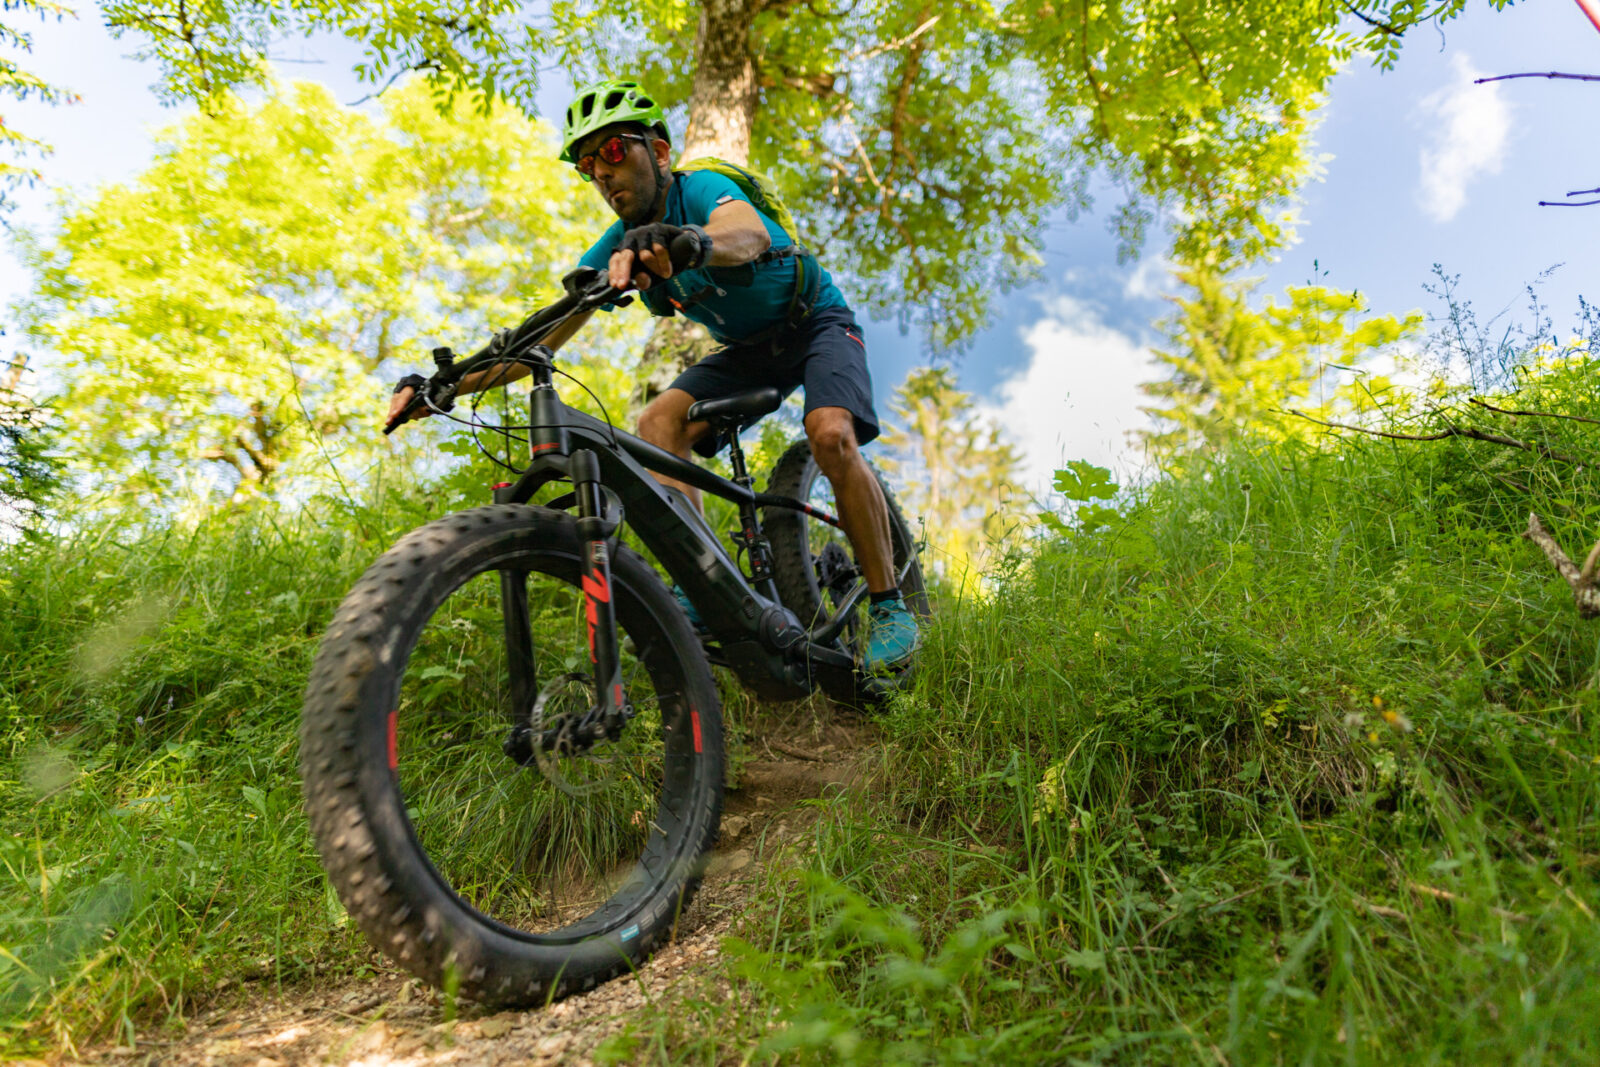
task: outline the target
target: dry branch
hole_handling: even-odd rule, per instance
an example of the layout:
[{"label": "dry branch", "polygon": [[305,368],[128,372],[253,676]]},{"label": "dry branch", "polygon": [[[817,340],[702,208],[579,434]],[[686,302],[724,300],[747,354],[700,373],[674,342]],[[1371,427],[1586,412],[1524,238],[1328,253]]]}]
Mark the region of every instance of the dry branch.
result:
[{"label": "dry branch", "polygon": [[1562,419],[1600,425],[1600,420],[1588,417],[1558,413],[1507,409],[1497,407],[1480,398],[1470,398],[1470,402],[1492,412],[1514,416],[1521,416]]},{"label": "dry branch", "polygon": [[1600,617],[1600,583],[1597,579],[1597,570],[1600,566],[1600,542],[1596,543],[1581,568],[1568,557],[1543,525],[1536,513],[1530,513],[1528,527],[1522,536],[1538,546],[1572,588],[1580,617],[1587,618]]},{"label": "dry branch", "polygon": [[1298,410],[1290,409],[1289,413],[1316,424],[1332,428],[1343,429],[1389,439],[1419,441],[1432,441],[1455,437],[1462,437],[1499,444],[1536,453],[1549,459],[1581,465],[1584,459],[1556,451],[1536,442],[1531,443],[1471,427],[1465,427],[1448,424],[1445,429],[1429,434],[1407,434],[1382,431],[1317,419]]}]

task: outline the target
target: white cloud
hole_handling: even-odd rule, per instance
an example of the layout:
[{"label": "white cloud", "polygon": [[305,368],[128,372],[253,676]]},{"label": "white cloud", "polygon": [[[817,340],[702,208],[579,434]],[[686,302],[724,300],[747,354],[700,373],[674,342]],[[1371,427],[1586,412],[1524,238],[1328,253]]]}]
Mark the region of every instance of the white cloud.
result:
[{"label": "white cloud", "polygon": [[1124,283],[1123,295],[1129,299],[1152,299],[1162,296],[1168,291],[1171,273],[1175,266],[1163,253],[1142,257]]},{"label": "white cloud", "polygon": [[1420,153],[1420,182],[1417,196],[1424,213],[1439,223],[1454,218],[1466,204],[1468,185],[1481,175],[1499,173],[1506,156],[1511,126],[1511,105],[1502,97],[1499,84],[1476,85],[1473,80],[1483,75],[1463,52],[1452,57],[1453,78],[1447,85],[1422,99],[1418,113],[1428,128],[1427,139]]},{"label": "white cloud", "polygon": [[1089,308],[1065,298],[1052,304],[1049,315],[1027,329],[1021,338],[1031,353],[1026,365],[997,386],[981,406],[1025,452],[1025,486],[1041,497],[1049,492],[1054,472],[1071,459],[1083,459],[1126,475],[1144,466],[1141,452],[1128,439],[1128,432],[1146,426],[1149,418],[1137,409],[1143,398],[1137,386],[1158,376],[1147,350],[1131,338],[1105,325]]}]

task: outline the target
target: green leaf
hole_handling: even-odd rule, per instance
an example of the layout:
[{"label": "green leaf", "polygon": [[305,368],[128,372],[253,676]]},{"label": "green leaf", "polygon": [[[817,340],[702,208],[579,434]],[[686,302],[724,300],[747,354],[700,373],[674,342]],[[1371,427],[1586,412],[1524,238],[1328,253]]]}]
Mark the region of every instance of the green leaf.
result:
[{"label": "green leaf", "polygon": [[1067,965],[1079,970],[1092,971],[1105,971],[1105,956],[1103,952],[1096,950],[1070,950],[1062,954],[1061,958]]},{"label": "green leaf", "polygon": [[1054,477],[1054,488],[1067,499],[1073,501],[1107,500],[1115,497],[1120,486],[1110,480],[1110,471],[1081,460],[1069,461],[1066,468],[1057,470]]}]

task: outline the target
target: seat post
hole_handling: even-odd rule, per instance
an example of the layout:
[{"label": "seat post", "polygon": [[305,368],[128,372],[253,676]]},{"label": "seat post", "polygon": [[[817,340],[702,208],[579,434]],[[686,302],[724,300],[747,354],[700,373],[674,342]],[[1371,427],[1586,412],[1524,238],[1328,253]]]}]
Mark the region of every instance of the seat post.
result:
[{"label": "seat post", "polygon": [[735,425],[729,429],[730,444],[729,449],[729,457],[733,472],[733,481],[746,488],[752,488],[753,480],[748,471],[744,453],[739,438],[739,427]]}]

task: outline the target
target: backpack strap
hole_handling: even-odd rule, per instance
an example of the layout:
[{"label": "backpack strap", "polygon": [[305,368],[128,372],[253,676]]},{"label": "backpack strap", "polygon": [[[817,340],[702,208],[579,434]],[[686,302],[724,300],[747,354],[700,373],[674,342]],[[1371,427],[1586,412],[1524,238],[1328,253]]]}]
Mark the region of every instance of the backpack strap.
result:
[{"label": "backpack strap", "polygon": [[801,246],[796,245],[776,250],[769,249],[751,262],[771,261],[791,257],[795,258],[795,285],[784,321],[750,336],[737,340],[739,346],[767,344],[785,333],[797,329],[813,313],[821,287],[822,269],[814,256]]}]

